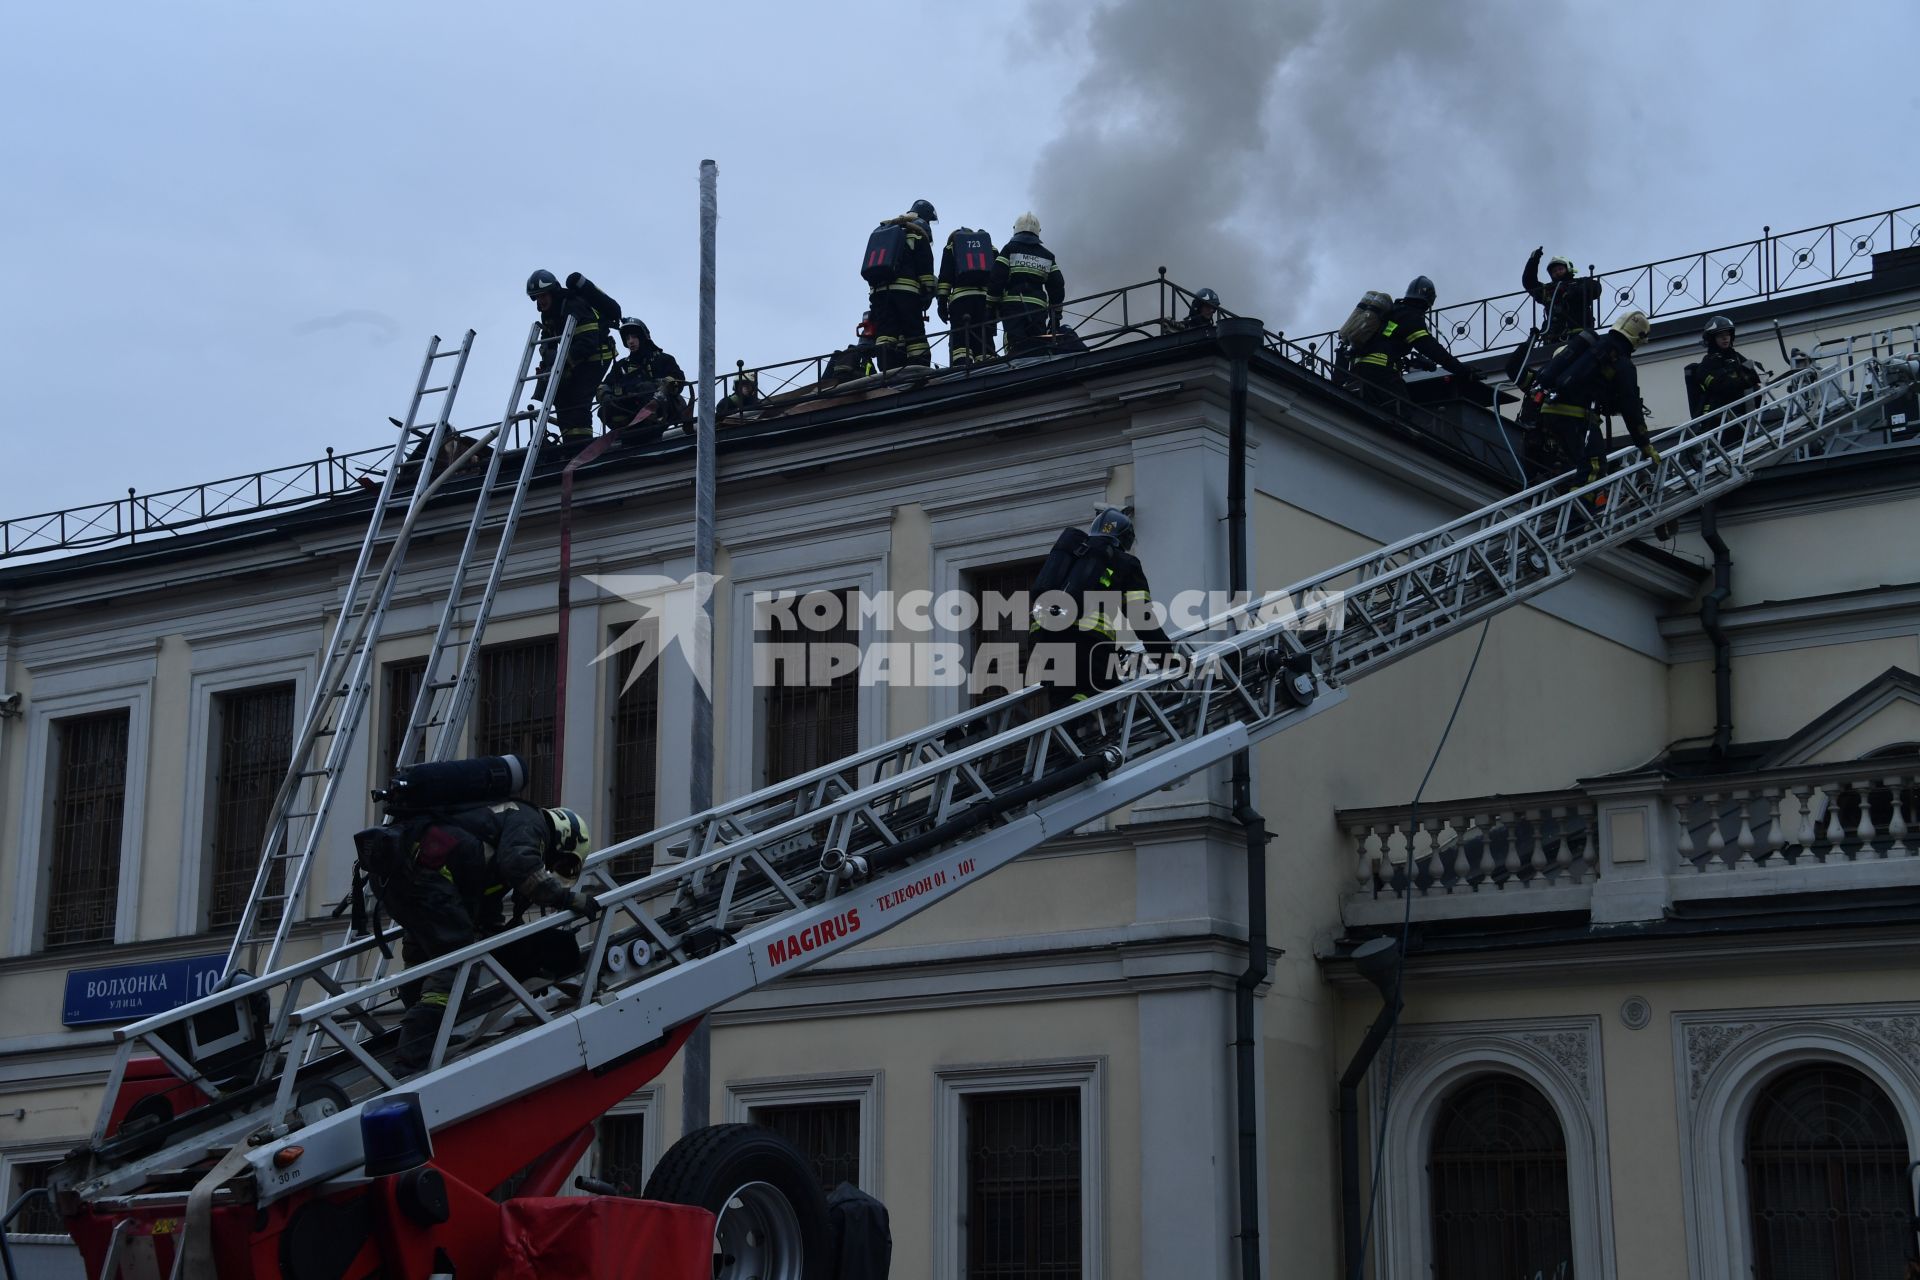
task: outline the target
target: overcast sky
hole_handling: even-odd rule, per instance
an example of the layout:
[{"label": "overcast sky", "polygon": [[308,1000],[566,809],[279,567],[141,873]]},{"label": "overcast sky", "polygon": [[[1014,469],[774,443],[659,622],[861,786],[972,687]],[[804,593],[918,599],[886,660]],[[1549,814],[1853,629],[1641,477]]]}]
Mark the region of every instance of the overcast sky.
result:
[{"label": "overcast sky", "polygon": [[1444,303],[1508,289],[1534,244],[1607,268],[1920,201],[1913,165],[1920,7],[1908,0],[1822,6],[1761,0],[1733,4],[1173,0],[638,4],[121,2],[51,5],[8,0],[0,59],[0,219],[7,251],[0,513],[13,515],[201,480],[384,442],[430,335],[480,331],[456,425],[496,419],[533,311],[521,288],[532,268],[589,273],[695,371],[699,160],[720,164],[719,359],[757,364],[842,346],[865,302],[856,262],[871,224],[924,195],[941,210],[940,234],[966,222],[1005,238],[1017,213],[1034,210],[1075,294],[1151,276],[1157,265],[1292,334],[1331,328],[1360,292],[1431,273]]}]

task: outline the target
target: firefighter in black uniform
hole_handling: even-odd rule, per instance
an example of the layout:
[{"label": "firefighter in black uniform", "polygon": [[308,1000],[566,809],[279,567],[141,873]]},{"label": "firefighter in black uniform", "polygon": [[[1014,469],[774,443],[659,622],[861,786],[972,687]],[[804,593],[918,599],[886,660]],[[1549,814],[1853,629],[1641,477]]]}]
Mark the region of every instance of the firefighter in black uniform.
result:
[{"label": "firefighter in black uniform", "polygon": [[1416,353],[1463,379],[1474,380],[1474,372],[1442,346],[1428,331],[1426,317],[1436,297],[1435,285],[1423,274],[1410,282],[1405,296],[1395,302],[1377,333],[1360,345],[1353,358],[1351,371],[1363,396],[1375,404],[1386,404],[1405,397],[1406,387],[1401,368]]},{"label": "firefighter in black uniform", "polygon": [[1659,458],[1648,434],[1633,353],[1646,339],[1651,325],[1643,311],[1627,312],[1604,335],[1583,329],[1558,349],[1538,373],[1523,421],[1536,424],[1537,444],[1530,438],[1528,453],[1534,482],[1571,472],[1577,485],[1600,477],[1607,445],[1601,427],[1605,415],[1621,415],[1633,441],[1648,458]]},{"label": "firefighter in black uniform", "polygon": [[[1703,330],[1702,341],[1707,353],[1701,361],[1687,367],[1686,376],[1690,415],[1695,417],[1731,409],[1745,401],[1761,386],[1763,379],[1759,367],[1735,350],[1736,327],[1729,317],[1714,315]],[[1725,417],[1736,416],[1730,411]]]},{"label": "firefighter in black uniform", "polygon": [[639,411],[651,405],[654,412],[628,438],[641,441],[657,438],[667,427],[684,419],[684,401],[679,397],[686,378],[676,359],[655,344],[644,321],[628,316],[619,322],[619,335],[629,355],[617,361],[597,390],[600,419],[608,431],[628,426]]},{"label": "firefighter in black uniform", "polygon": [[576,321],[564,368],[560,372],[550,419],[566,441],[583,443],[592,436],[592,411],[597,388],[614,356],[611,331],[619,316],[617,304],[578,272],[571,273],[564,288],[550,271],[537,270],[528,278],[526,290],[540,314],[542,345],[535,391],[536,400],[545,396],[560,335],[569,316]]},{"label": "firefighter in black uniform", "polygon": [[1210,288],[1203,288],[1194,294],[1187,316],[1182,320],[1167,321],[1167,330],[1176,332],[1211,327],[1217,320],[1220,302],[1217,292]]},{"label": "firefighter in black uniform", "polygon": [[1008,358],[1050,352],[1042,336],[1059,326],[1065,291],[1064,280],[1054,255],[1040,240],[1040,223],[1030,211],[1016,219],[1013,234],[996,258],[989,293],[1005,335]]},{"label": "firefighter in black uniform", "polygon": [[1508,378],[1517,380],[1523,372],[1523,365],[1538,366],[1576,333],[1596,327],[1595,309],[1602,288],[1597,278],[1579,276],[1571,258],[1556,255],[1548,264],[1546,282],[1539,278],[1538,269],[1545,250],[1543,246],[1535,249],[1528,258],[1522,276],[1523,289],[1545,309],[1542,324],[1510,357],[1506,370]]},{"label": "firefighter in black uniform", "polygon": [[[380,903],[405,931],[401,958],[410,967],[468,945],[505,928],[505,900],[510,894],[519,904],[568,909],[594,918],[602,909],[592,896],[571,885],[591,844],[585,822],[570,808],[545,809],[513,799],[438,808],[363,830],[355,836],[360,862]],[[447,967],[401,990],[408,1009],[401,1021],[400,1063],[411,1070],[426,1063],[447,1007],[455,970]],[[504,947],[497,957],[516,979],[565,977],[579,969],[578,946],[569,930],[552,929]]]},{"label": "firefighter in black uniform", "polygon": [[936,287],[930,224],[938,218],[932,203],[916,199],[910,212],[880,224],[876,237],[895,225],[905,232],[898,263],[889,263],[881,270],[862,270],[870,286],[869,309],[876,328],[880,368],[889,370],[909,365],[928,366],[931,362],[924,315],[935,299]]},{"label": "firefighter in black uniform", "polygon": [[[1131,552],[1136,532],[1130,516],[1122,508],[1102,508],[1088,529],[1063,529],[1032,586],[1033,614],[1029,634],[1029,665],[1041,645],[1071,646],[1072,683],[1050,683],[1050,705],[1055,709],[1087,698],[1145,672],[1127,671],[1118,640],[1118,623],[1124,620],[1152,656],[1169,653],[1174,645],[1154,615],[1151,590],[1141,563]],[[1039,654],[1041,669],[1062,667],[1066,653]]]},{"label": "firefighter in black uniform", "polygon": [[991,359],[996,355],[995,325],[988,294],[998,253],[986,232],[962,226],[950,234],[943,249],[937,280],[937,308],[941,321],[950,325],[949,344],[950,364],[961,365]]}]

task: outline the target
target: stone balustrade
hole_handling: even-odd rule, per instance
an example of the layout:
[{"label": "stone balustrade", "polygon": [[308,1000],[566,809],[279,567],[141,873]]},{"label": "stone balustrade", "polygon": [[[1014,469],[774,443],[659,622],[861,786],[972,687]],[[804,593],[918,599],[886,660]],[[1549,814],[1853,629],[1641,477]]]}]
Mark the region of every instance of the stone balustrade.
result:
[{"label": "stone balustrade", "polygon": [[[1352,841],[1356,887],[1349,907],[1388,903],[1391,911],[1361,910],[1361,916],[1399,917],[1409,891],[1418,903],[1448,900],[1458,905],[1443,911],[1420,910],[1420,916],[1474,914],[1481,910],[1562,910],[1576,905],[1596,873],[1595,804],[1581,791],[1510,795],[1422,806],[1416,820],[1406,807],[1342,811],[1338,818]],[[1500,907],[1464,906],[1499,901]],[[1359,923],[1350,909],[1349,923]]]},{"label": "stone balustrade", "polygon": [[1704,899],[1721,901],[1920,885],[1920,754],[1896,758],[1785,768],[1705,778],[1671,779],[1657,773],[1603,778],[1567,791],[1491,796],[1423,805],[1417,819],[1403,806],[1338,811],[1354,879],[1343,911],[1347,925],[1387,924],[1409,913],[1417,920],[1584,911],[1597,923],[1656,919]]}]

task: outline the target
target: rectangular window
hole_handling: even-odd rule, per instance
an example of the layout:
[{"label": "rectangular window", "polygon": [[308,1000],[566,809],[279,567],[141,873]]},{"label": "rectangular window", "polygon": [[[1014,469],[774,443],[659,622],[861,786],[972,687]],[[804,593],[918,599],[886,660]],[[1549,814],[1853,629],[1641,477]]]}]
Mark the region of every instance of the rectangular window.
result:
[{"label": "rectangular window", "polygon": [[[385,731],[383,738],[382,770],[379,781],[382,786],[391,779],[402,748],[402,740],[425,673],[426,659],[422,657],[388,663],[385,668]],[[428,735],[423,731],[416,734],[412,759],[418,761],[424,757]]]},{"label": "rectangular window", "polygon": [[1079,1090],[1068,1088],[1018,1092],[973,1093],[963,1096],[965,1275],[971,1280],[1075,1280],[1082,1275],[1083,1215],[1081,1105]]},{"label": "rectangular window", "polygon": [[130,710],[120,709],[55,721],[55,773],[50,869],[44,946],[51,948],[95,942],[111,942],[115,932],[126,788]]},{"label": "rectangular window", "polygon": [[[7,1228],[8,1235],[68,1236],[64,1220],[47,1197],[36,1198]],[[51,1172],[58,1163],[54,1159],[8,1162],[5,1207],[10,1208],[21,1195],[46,1186]]]},{"label": "rectangular window", "polygon": [[[212,875],[209,888],[207,925],[215,927],[237,923],[250,895],[261,855],[261,843],[275,797],[289,767],[293,739],[294,685],[288,683],[218,694],[214,698],[217,751],[213,770]],[[280,892],[284,879],[284,863],[276,863],[268,891]],[[264,918],[277,919],[283,903],[266,903]]]},{"label": "rectangular window", "polygon": [[[808,608],[795,608],[788,616],[777,612],[766,619],[768,625],[756,631],[756,645],[804,646],[804,662],[779,660],[768,671],[773,681],[765,691],[764,784],[777,783],[853,753],[859,746],[859,625],[853,591],[809,593],[803,600],[818,601],[837,595],[841,603],[837,611],[828,606],[826,616],[839,615],[836,625],[814,628],[805,626]],[[798,629],[787,630],[786,616],[800,624]]]},{"label": "rectangular window", "polygon": [[619,1188],[623,1193],[638,1196],[642,1193],[648,1171],[645,1167],[645,1114],[641,1112],[606,1115],[598,1123],[598,1150],[595,1162],[595,1176]]},{"label": "rectangular window", "polygon": [[843,1182],[860,1186],[860,1102],[856,1099],[839,1101],[751,1106],[749,1113],[752,1122],[780,1134],[808,1157],[824,1193],[830,1193]]},{"label": "rectangular window", "polygon": [[520,797],[544,808],[560,803],[555,794],[553,767],[557,670],[555,638],[547,638],[485,649],[480,656],[474,727],[475,755],[516,754],[528,770],[528,783]]},{"label": "rectangular window", "polygon": [[[659,696],[658,662],[652,662],[631,685],[627,683],[643,650],[637,645],[624,651],[616,665],[617,681],[613,720],[608,843],[615,843],[649,832],[655,826]],[[643,876],[651,870],[652,850],[647,849],[615,859],[608,869],[622,880]]]},{"label": "rectangular window", "polygon": [[1043,561],[1037,558],[964,571],[963,586],[979,607],[979,614],[968,635],[967,648],[969,676],[967,705],[971,707],[996,699],[1024,684],[1021,672],[1022,645],[1028,632],[1029,618],[1014,607],[1024,601]]}]

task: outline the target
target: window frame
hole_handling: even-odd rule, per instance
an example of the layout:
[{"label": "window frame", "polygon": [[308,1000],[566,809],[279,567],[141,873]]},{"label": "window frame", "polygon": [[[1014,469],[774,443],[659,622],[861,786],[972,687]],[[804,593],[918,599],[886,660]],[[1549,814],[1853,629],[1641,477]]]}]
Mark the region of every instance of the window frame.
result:
[{"label": "window frame", "polygon": [[[143,677],[62,693],[33,691],[27,729],[27,776],[19,818],[15,896],[9,952],[21,956],[44,952],[46,894],[50,884],[53,828],[49,819],[58,782],[53,760],[55,726],[59,721],[125,709],[128,714],[128,740],[114,928],[110,946],[126,945],[139,937],[139,900],[145,831],[153,673],[153,663],[145,661]],[[105,941],[85,946],[110,945]]]},{"label": "window frame", "polygon": [[[193,674],[190,681],[185,790],[187,801],[183,806],[175,931],[181,937],[207,932],[206,918],[211,898],[210,846],[214,835],[214,778],[219,741],[216,707],[217,696],[264,686],[291,683],[293,687],[292,736],[295,747],[311,699],[315,662],[312,656],[236,664]],[[320,892],[320,886],[310,883],[308,894]]]},{"label": "window frame", "polygon": [[[487,702],[486,670],[489,657],[546,645],[553,650],[556,678],[567,656],[559,651],[557,632],[537,632],[532,634],[501,639],[482,644],[476,661],[473,695],[462,729],[462,738],[469,754],[480,755],[483,750],[479,741],[483,722],[482,708]],[[517,797],[537,806],[543,803],[536,793],[538,763],[529,751],[522,756],[529,775],[523,795]],[[563,804],[563,779],[551,779],[554,795],[546,804]],[[557,713],[553,729],[557,737],[559,727]]]},{"label": "window frame", "polygon": [[[616,756],[619,746],[620,705],[623,697],[621,668],[641,645],[638,641],[597,664],[605,669],[603,718],[606,746],[595,793],[605,808],[595,813],[595,829],[606,834],[598,843],[603,848],[617,843],[615,836],[615,796],[618,783]],[[653,618],[641,618],[603,623],[600,629],[608,650],[637,626],[655,650],[643,680],[652,680],[654,706],[652,820],[646,831],[662,827],[662,811],[668,799],[665,791],[662,744],[667,686],[662,677],[663,656],[658,650],[659,626]],[[654,869],[659,869],[659,850],[653,850]],[[598,761],[602,753],[595,751],[594,755]],[[644,832],[630,833],[629,839]]]},{"label": "window frame", "polygon": [[[1601,1067],[1601,1028],[1597,1016],[1412,1025],[1402,1028],[1394,1056],[1370,1074],[1369,1127],[1376,1132],[1385,1109],[1384,1153],[1372,1265],[1378,1275],[1430,1275],[1433,1257],[1431,1188],[1426,1171],[1442,1105],[1468,1080],[1490,1074],[1513,1075],[1542,1093],[1559,1121],[1566,1152],[1568,1203],[1573,1272],[1583,1280],[1613,1280],[1616,1269],[1604,1078]],[[1364,1142],[1369,1155],[1376,1149],[1373,1135]]]},{"label": "window frame", "polygon": [[[1920,1159],[1920,1067],[1879,1032],[1920,1013],[1920,1005],[1906,1003],[1688,1012],[1674,1016],[1674,1046],[1683,1200],[1690,1268],[1693,1275],[1751,1275],[1753,1266],[1752,1211],[1745,1175],[1745,1132],[1761,1090],[1782,1072],[1804,1065],[1839,1064],[1859,1071],[1889,1096],[1906,1129],[1910,1160]],[[1720,1044],[1713,1059],[1699,1062],[1701,1044]]]},{"label": "window frame", "polygon": [[[73,1143],[62,1146],[24,1146],[0,1151],[0,1194],[4,1194],[4,1205],[10,1207],[16,1195],[13,1179],[17,1168],[24,1165],[57,1164],[71,1151]],[[73,1246],[75,1242],[70,1234],[29,1233],[10,1229],[5,1233],[9,1244],[60,1245]]]},{"label": "window frame", "polygon": [[1081,1273],[1090,1280],[1105,1275],[1108,1208],[1105,1169],[1106,1060],[1102,1057],[1025,1063],[943,1067],[935,1070],[935,1118],[932,1179],[932,1213],[933,1277],[937,1280],[962,1280],[966,1277],[964,1207],[966,1184],[964,1102],[969,1095],[1073,1089],[1080,1093],[1081,1156]]},{"label": "window frame", "polygon": [[[836,545],[801,541],[775,552],[735,553],[728,640],[732,650],[727,660],[727,727],[724,744],[725,789],[716,787],[716,797],[747,794],[760,789],[765,767],[766,691],[756,684],[754,656],[757,632],[754,597],[757,592],[855,591],[873,598],[888,590],[887,543],[870,536],[853,540],[856,545],[874,544],[871,554],[835,557]],[[887,686],[880,684],[859,688],[857,750],[864,750],[888,739]],[[863,657],[872,642],[889,634],[861,626],[859,641]]]},{"label": "window frame", "polygon": [[883,1070],[876,1071],[730,1080],[725,1083],[725,1117],[729,1123],[754,1123],[752,1111],[757,1107],[853,1102],[859,1104],[858,1186],[868,1194],[885,1201],[885,1184],[882,1162]]},{"label": "window frame", "polygon": [[[653,1085],[638,1090],[605,1112],[602,1119],[638,1116],[644,1121],[641,1147],[642,1167],[642,1187],[632,1188],[637,1196],[642,1193],[646,1179],[651,1177],[660,1157],[661,1091],[659,1086]],[[597,1178],[601,1151],[601,1136],[596,1122],[592,1144],[560,1191],[562,1195],[587,1195],[573,1186],[573,1177],[583,1175]]]}]

